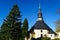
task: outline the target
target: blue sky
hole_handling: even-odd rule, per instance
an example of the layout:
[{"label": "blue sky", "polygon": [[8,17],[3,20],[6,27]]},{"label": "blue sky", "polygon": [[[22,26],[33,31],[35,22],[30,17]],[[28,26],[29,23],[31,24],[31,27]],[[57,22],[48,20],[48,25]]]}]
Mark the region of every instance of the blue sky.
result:
[{"label": "blue sky", "polygon": [[58,14],[56,13],[58,8],[60,8],[60,0],[0,0],[0,27],[3,22],[3,18],[4,20],[9,13],[14,4],[18,4],[19,8],[21,12],[22,18],[22,23],[25,17],[26,19],[27,17],[29,24],[29,29],[34,25],[37,19],[38,10],[39,2],[42,10],[43,18],[45,22],[49,27],[50,25],[50,29],[51,27],[54,31],[55,29],[55,23],[59,18],[60,20],[60,14]]}]

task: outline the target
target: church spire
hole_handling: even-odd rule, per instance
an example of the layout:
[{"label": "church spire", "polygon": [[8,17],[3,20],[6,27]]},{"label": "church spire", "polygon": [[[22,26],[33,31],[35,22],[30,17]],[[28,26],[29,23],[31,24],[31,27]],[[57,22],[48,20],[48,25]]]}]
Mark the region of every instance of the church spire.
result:
[{"label": "church spire", "polygon": [[39,21],[43,20],[42,15],[42,13],[41,8],[39,3],[38,15],[38,17],[37,21]]}]

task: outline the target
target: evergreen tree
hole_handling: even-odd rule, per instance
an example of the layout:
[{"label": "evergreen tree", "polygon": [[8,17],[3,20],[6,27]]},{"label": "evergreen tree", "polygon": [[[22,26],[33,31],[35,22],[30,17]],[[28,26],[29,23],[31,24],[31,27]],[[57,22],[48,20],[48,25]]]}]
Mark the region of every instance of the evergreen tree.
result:
[{"label": "evergreen tree", "polygon": [[[9,14],[6,18],[4,23],[3,24],[1,28],[3,31],[1,32],[5,34],[5,36],[7,35],[8,40],[9,40],[10,37],[12,40],[20,40],[21,38],[21,15],[19,9],[17,5],[14,5]],[[5,38],[6,37],[4,37],[4,38]],[[9,37],[9,38],[8,39],[8,37]]]},{"label": "evergreen tree", "polygon": [[9,29],[5,21],[4,21],[3,25],[1,27],[1,31],[0,34],[1,32],[0,38],[1,36],[2,40],[7,40],[11,39],[11,36],[9,32]]},{"label": "evergreen tree", "polygon": [[26,36],[27,38],[28,30],[28,21],[25,17],[24,23],[23,21],[22,33],[23,40],[25,39]]}]

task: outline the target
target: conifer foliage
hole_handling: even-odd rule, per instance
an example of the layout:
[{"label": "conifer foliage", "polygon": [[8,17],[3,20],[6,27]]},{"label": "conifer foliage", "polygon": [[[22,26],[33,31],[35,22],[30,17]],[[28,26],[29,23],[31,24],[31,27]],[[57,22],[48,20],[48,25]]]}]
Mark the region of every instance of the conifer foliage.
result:
[{"label": "conifer foliage", "polygon": [[28,21],[26,17],[23,23],[22,32],[23,36],[22,34],[23,40],[24,40],[25,37],[27,37],[28,31]]},{"label": "conifer foliage", "polygon": [[21,38],[21,15],[19,9],[17,5],[14,5],[9,14],[4,21],[4,22],[1,27],[2,36],[0,37],[3,37],[4,40],[20,40]]}]

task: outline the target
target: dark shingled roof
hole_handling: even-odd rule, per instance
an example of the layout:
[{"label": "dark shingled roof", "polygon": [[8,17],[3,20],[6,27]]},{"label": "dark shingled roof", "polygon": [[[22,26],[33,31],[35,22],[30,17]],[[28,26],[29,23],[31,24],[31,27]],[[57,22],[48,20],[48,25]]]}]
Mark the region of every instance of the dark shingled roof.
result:
[{"label": "dark shingled roof", "polygon": [[49,30],[49,34],[56,34],[47,24],[43,21],[37,21],[30,30],[30,32],[33,32],[34,29],[45,29]]}]

